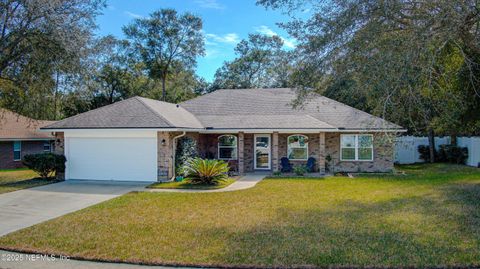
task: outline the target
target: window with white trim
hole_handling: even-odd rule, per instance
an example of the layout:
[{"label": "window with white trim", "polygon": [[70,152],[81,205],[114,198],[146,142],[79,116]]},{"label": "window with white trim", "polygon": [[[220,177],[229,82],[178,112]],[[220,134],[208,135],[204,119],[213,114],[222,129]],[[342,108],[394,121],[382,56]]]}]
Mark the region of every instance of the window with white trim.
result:
[{"label": "window with white trim", "polygon": [[14,141],[13,144],[13,157],[14,161],[20,161],[21,159],[21,141]]},{"label": "window with white trim", "polygon": [[308,158],[308,137],[304,135],[292,135],[287,138],[287,153],[288,159],[293,160],[307,160]]},{"label": "window with white trim", "polygon": [[44,152],[51,152],[51,145],[50,141],[44,141],[44,142],[43,146]]},{"label": "window with white trim", "polygon": [[373,161],[373,135],[367,134],[368,135],[356,134],[341,134],[340,151],[340,159],[343,161]]},{"label": "window with white trim", "polygon": [[232,160],[237,159],[237,137],[233,135],[223,135],[218,137],[218,157],[219,159],[228,160]]}]

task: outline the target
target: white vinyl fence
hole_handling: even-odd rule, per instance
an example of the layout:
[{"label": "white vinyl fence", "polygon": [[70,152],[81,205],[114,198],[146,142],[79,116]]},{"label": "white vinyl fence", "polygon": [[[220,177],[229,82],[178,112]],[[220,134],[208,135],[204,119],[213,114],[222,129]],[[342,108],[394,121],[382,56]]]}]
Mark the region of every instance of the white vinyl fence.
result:
[{"label": "white vinyl fence", "polygon": [[[418,147],[420,145],[428,145],[428,137],[401,136],[396,139],[395,152],[395,162],[402,164],[408,164],[420,162],[423,162],[423,160],[419,158]],[[478,167],[480,160],[480,137],[457,137],[457,145],[461,147],[468,147],[468,158],[466,164],[470,166]],[[450,144],[450,137],[435,137],[435,147],[438,151],[440,145]]]}]

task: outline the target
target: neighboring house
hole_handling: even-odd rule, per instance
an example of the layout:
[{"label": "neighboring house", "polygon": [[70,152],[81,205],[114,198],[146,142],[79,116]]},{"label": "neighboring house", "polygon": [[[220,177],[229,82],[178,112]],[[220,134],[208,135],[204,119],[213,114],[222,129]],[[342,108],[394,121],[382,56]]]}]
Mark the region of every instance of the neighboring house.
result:
[{"label": "neighboring house", "polygon": [[0,169],[10,169],[23,167],[22,159],[26,154],[30,154],[46,152],[51,152],[55,136],[48,132],[40,132],[39,128],[49,124],[55,123],[52,121],[45,121],[35,120],[4,109],[0,109]]},{"label": "neighboring house", "polygon": [[399,126],[325,97],[318,96],[311,99],[300,108],[295,109],[289,104],[297,97],[293,89],[251,89],[219,90],[176,105],[169,103],[138,97],[132,98],[62,120],[41,129],[57,133],[58,153],[65,153],[67,160],[66,179],[129,180],[153,181],[170,178],[174,175],[174,156],[176,141],[183,136],[189,136],[197,141],[200,156],[227,160],[240,174],[256,171],[275,171],[280,169],[280,159],[287,156],[293,165],[305,164],[309,156],[316,159],[316,170],[323,174],[328,167],[330,171],[347,171],[384,172],[392,170],[394,141],[391,136],[404,130]]}]

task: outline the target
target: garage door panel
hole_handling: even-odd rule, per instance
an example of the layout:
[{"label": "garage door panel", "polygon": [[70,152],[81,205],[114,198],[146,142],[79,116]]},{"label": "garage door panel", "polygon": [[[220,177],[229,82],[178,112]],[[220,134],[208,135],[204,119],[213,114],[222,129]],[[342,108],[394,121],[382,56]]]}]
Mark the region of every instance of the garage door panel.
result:
[{"label": "garage door panel", "polygon": [[68,153],[67,166],[68,179],[111,180],[138,181],[155,181],[157,169],[157,145],[156,138],[141,138],[67,138]]}]

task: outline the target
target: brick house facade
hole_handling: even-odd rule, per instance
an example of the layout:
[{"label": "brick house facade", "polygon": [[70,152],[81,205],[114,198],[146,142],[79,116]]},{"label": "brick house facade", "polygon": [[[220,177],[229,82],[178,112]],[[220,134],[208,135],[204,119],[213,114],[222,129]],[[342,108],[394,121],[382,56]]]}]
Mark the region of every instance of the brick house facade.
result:
[{"label": "brick house facade", "polygon": [[21,144],[20,153],[21,159],[16,160],[14,157],[14,141],[0,141],[0,169],[11,169],[20,168],[24,167],[22,160],[25,155],[38,153],[49,152],[53,149],[53,141],[49,140],[31,141],[17,141]]},{"label": "brick house facade", "polygon": [[296,96],[295,89],[249,89],[219,90],[179,104],[175,104],[139,97],[134,97],[63,120],[43,128],[57,134],[56,147],[67,155],[66,179],[135,180],[146,179],[150,181],[171,179],[175,174],[175,153],[178,140],[185,136],[196,141],[198,154],[203,158],[228,160],[232,170],[242,174],[256,171],[273,172],[281,170],[281,159],[287,157],[293,166],[305,165],[309,158],[315,162],[314,172],[322,174],[326,172],[387,172],[393,169],[393,136],[405,130],[400,126],[322,96],[316,96],[300,108],[291,107],[291,102]]},{"label": "brick house facade", "polygon": [[[328,172],[391,172],[393,168],[393,155],[394,145],[391,141],[394,135],[386,133],[373,133],[373,160],[367,161],[342,161],[340,157],[340,135],[343,133],[334,132],[320,133],[295,133],[295,135],[303,135],[308,137],[308,157],[312,157],[316,159],[315,172],[322,174],[328,169]],[[169,179],[174,173],[174,144],[178,143],[178,137],[183,136],[188,137],[196,141],[198,154],[203,158],[218,159],[218,137],[226,134],[214,134],[189,132],[182,136],[182,132],[157,132],[157,148],[158,180],[164,180]],[[237,138],[237,158],[232,160],[228,160],[229,164],[233,170],[241,174],[257,171],[254,166],[254,133],[227,133]],[[270,160],[271,164],[271,168],[263,171],[272,172],[277,171],[281,169],[280,160],[283,157],[287,157],[287,140],[292,134],[274,132],[270,134],[272,139]],[[60,154],[64,154],[64,141],[62,132],[56,133],[55,148],[55,153]],[[307,160],[290,160],[293,166],[306,164]],[[329,163],[326,159],[330,159]]]},{"label": "brick house facade", "polygon": [[11,111],[0,108],[0,169],[12,169],[24,167],[22,160],[25,155],[40,153],[52,150],[54,137],[50,132],[40,132],[39,128],[55,122],[47,121],[35,120],[18,114]]}]

